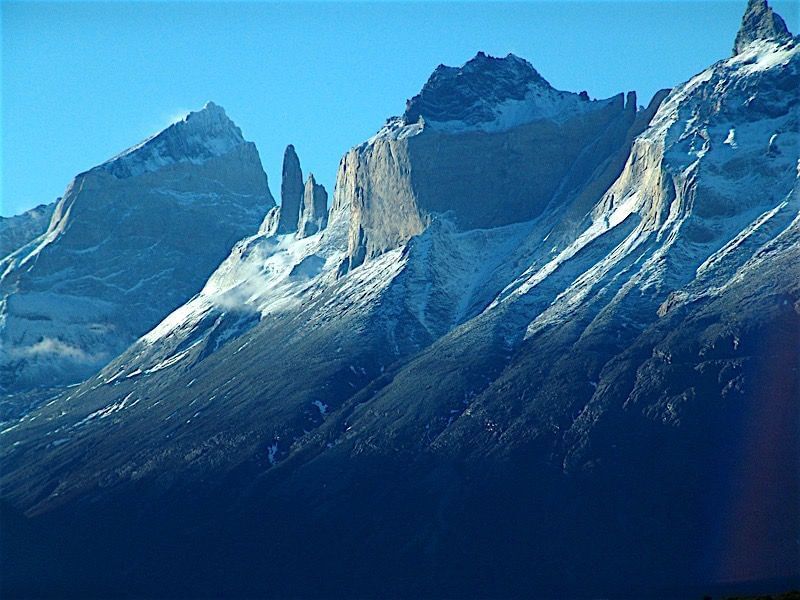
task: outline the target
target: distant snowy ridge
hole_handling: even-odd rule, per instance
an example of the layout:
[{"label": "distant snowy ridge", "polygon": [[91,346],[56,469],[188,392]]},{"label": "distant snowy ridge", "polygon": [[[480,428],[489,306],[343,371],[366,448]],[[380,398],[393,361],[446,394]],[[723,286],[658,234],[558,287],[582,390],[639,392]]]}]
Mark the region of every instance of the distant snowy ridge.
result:
[{"label": "distant snowy ridge", "polygon": [[227,116],[223,108],[211,102],[207,102],[201,111],[190,112],[187,116],[158,133],[131,147],[93,169],[106,171],[119,178],[129,177],[157,170],[162,167],[179,162],[189,162],[195,164],[201,164],[210,158],[222,156],[236,146],[245,143],[241,130]]},{"label": "distant snowy ridge", "polygon": [[590,101],[588,95],[559,91],[554,88],[525,60],[512,54],[499,59],[480,52],[461,67],[439,66],[430,77],[419,94],[409,100],[401,122],[407,125],[414,125],[421,119],[426,127],[451,133],[470,131],[499,132],[540,119],[563,119],[599,107],[597,101]]},{"label": "distant snowy ridge", "polygon": [[[452,329],[478,332],[492,322],[511,348],[551,327],[567,324],[580,310],[600,322],[616,311],[623,311],[632,326],[641,327],[660,312],[723,288],[759,247],[790,227],[798,215],[797,178],[798,134],[793,124],[797,97],[782,89],[798,70],[797,44],[761,40],[751,43],[743,53],[714,65],[657,101],[648,128],[635,139],[622,172],[585,215],[578,230],[559,230],[563,207],[552,206],[536,219],[504,227],[460,231],[449,213],[434,213],[424,231],[404,244],[343,275],[335,267],[345,258],[348,237],[352,235],[352,201],[339,186],[329,228],[302,240],[295,233],[276,235],[267,229],[239,243],[197,297],[173,313],[143,338],[120,373],[144,372],[159,365],[171,366],[191,356],[202,361],[232,340],[244,337],[262,320],[304,311],[319,297],[329,298],[311,314],[312,322],[332,327],[350,314],[377,314],[390,339],[401,339],[410,322],[393,316],[402,314],[434,340]],[[742,171],[741,164],[760,164],[759,172]],[[711,108],[706,99],[713,94],[719,100]]]},{"label": "distant snowy ridge", "polygon": [[208,103],[205,107],[105,163],[76,176],[54,208],[48,230],[0,260],[0,390],[10,393],[77,382],[96,371],[197,292],[238,240],[253,233],[274,202],[256,148],[216,104]]},{"label": "distant snowy ridge", "polygon": [[0,259],[25,245],[46,231],[49,225],[56,203],[54,202],[47,205],[43,204],[17,215],[10,217],[0,217]]}]

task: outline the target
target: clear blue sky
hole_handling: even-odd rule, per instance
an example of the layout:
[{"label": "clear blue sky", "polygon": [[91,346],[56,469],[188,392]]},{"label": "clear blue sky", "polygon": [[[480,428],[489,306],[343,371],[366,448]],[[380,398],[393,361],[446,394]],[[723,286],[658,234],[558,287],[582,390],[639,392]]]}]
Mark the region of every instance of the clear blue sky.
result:
[{"label": "clear blue sky", "polygon": [[[2,18],[2,163],[0,211],[5,216],[57,198],[74,176],[166,126],[177,115],[202,106],[208,99],[220,104],[258,147],[273,192],[277,197],[282,154],[286,143],[295,144],[305,173],[311,170],[331,192],[341,154],[374,133],[388,116],[403,112],[405,99],[415,94],[438,63],[460,65],[480,50],[499,56],[512,52],[528,59],[555,87],[574,91],[587,90],[592,97],[606,97],[622,91],[636,90],[643,105],[657,89],[679,83],[730,52],[746,0],[716,2],[616,0],[509,3],[406,3],[110,2],[0,2]],[[798,29],[798,0],[772,2],[795,34]]]}]

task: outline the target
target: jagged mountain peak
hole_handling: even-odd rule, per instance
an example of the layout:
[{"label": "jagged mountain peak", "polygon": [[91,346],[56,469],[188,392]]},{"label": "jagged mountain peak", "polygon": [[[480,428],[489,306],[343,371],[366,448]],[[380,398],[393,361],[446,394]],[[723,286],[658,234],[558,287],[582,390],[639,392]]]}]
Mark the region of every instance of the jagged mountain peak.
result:
[{"label": "jagged mountain peak", "polygon": [[549,85],[546,81],[527,60],[512,53],[502,57],[493,56],[482,51],[478,51],[474,57],[468,61],[461,67],[448,67],[440,64],[439,69],[447,70],[455,73],[478,74],[498,77],[502,76]]},{"label": "jagged mountain peak", "polygon": [[191,112],[181,121],[176,124],[185,123],[191,126],[186,128],[189,131],[203,131],[208,133],[221,134],[226,134],[243,141],[241,130],[228,116],[224,108],[212,101],[208,101],[200,110]]},{"label": "jagged mountain peak", "polygon": [[503,57],[494,57],[479,51],[475,57],[458,68],[439,64],[418,94],[406,102],[406,109],[402,117],[389,120],[381,133],[400,138],[417,134],[425,127],[450,133],[458,133],[477,130],[492,132],[504,131],[524,124],[543,119],[559,120],[600,107],[613,99],[592,101],[586,92],[579,94],[555,89],[528,61],[510,53]]},{"label": "jagged mountain peak", "polygon": [[284,162],[283,166],[284,170],[285,170],[295,164],[299,165],[299,159],[295,148],[292,144],[288,144],[285,150],[284,155]]},{"label": "jagged mountain peak", "polygon": [[204,104],[203,109],[196,112],[206,112],[219,114],[227,116],[224,107],[221,106],[210,100]]},{"label": "jagged mountain peak", "polygon": [[[280,206],[260,234],[241,239],[221,264],[198,294],[186,284],[183,303],[136,342],[128,334],[126,351],[107,343],[174,289],[183,265],[196,265],[213,238],[236,239],[219,227],[243,221],[221,205],[207,175],[226,177],[224,189],[241,179],[230,162],[180,165],[195,175],[99,181],[112,189],[102,196],[86,185],[76,206],[95,218],[95,228],[66,227],[59,257],[45,254],[23,272],[0,321],[24,356],[72,353],[81,364],[104,348],[122,352],[98,374],[52,397],[14,423],[2,416],[0,478],[5,515],[25,514],[17,579],[26,583],[51,556],[63,556],[53,587],[86,597],[127,584],[137,595],[329,595],[344,571],[356,569],[342,595],[512,595],[525,588],[553,597],[695,594],[725,581],[781,581],[796,574],[798,562],[796,372],[796,333],[800,324],[800,215],[797,170],[800,45],[757,38],[736,56],[716,63],[637,112],[635,94],[600,102],[542,85],[516,56],[497,59],[480,54],[461,68],[441,67],[408,137],[380,138],[351,150],[340,163],[333,217],[327,228],[327,194],[309,172],[305,181],[294,146],[285,148]],[[183,122],[198,126],[222,117],[209,105]],[[186,195],[185,179],[193,196],[214,198],[196,212]],[[109,536],[87,540],[86,533],[99,521]],[[771,477],[748,477],[756,458]],[[707,569],[716,548],[725,549],[719,568]],[[521,99],[510,94],[524,80],[530,80]],[[40,291],[21,277],[39,273]],[[426,573],[421,584],[405,573]],[[304,577],[311,564],[320,577]]]},{"label": "jagged mountain peak", "polygon": [[479,121],[492,120],[494,113],[491,108],[508,100],[523,100],[532,86],[539,86],[546,89],[552,87],[533,67],[529,62],[512,54],[500,59],[478,51],[477,55],[459,68],[440,64],[431,75],[419,94],[408,100],[403,118],[406,123],[416,123],[421,115],[425,120],[438,121]]},{"label": "jagged mountain peak", "polygon": [[793,38],[780,14],[775,13],[765,0],[749,0],[748,4],[742,19],[742,23],[736,36],[733,51],[734,56],[741,53],[748,44],[758,40],[773,40],[784,41]]},{"label": "jagged mountain peak", "polygon": [[328,195],[323,185],[317,183],[313,175],[310,173],[305,185],[303,199],[300,209],[298,224],[298,237],[305,237],[312,235],[326,228],[328,219],[327,205]]},{"label": "jagged mountain peak", "polygon": [[293,145],[289,144],[285,149],[282,168],[281,197],[281,204],[276,233],[288,233],[297,231],[298,220],[300,215],[304,191],[303,176],[299,158]]},{"label": "jagged mountain peak", "polygon": [[[223,108],[211,103],[114,158],[74,178],[57,204],[47,214],[49,227],[40,221],[35,239],[22,239],[26,244],[0,261],[0,390],[26,393],[43,385],[58,385],[78,381],[94,372],[196,293],[238,240],[255,232],[263,215],[274,203],[255,145],[245,141],[239,128],[227,117]],[[4,233],[0,222],[0,238],[13,238]]]},{"label": "jagged mountain peak", "polygon": [[118,178],[125,178],[147,172],[155,171],[170,164],[189,161],[198,164],[214,157],[226,154],[233,148],[246,142],[239,127],[228,117],[223,107],[209,101],[199,110],[188,113],[185,117],[156,134],[135,145],[95,168],[110,173]]},{"label": "jagged mountain peak", "polygon": [[324,187],[317,183],[313,174],[309,173],[304,184],[302,170],[299,159],[293,145],[289,144],[285,149],[282,171],[281,194],[281,205],[273,209],[266,215],[259,232],[268,236],[295,233],[298,238],[308,237],[326,228],[328,219],[327,206],[327,193]]}]

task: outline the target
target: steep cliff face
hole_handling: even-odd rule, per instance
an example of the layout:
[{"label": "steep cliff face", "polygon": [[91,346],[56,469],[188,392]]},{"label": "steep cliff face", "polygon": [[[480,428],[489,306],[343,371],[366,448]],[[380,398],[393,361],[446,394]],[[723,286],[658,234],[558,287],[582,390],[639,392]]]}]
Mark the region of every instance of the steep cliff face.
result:
[{"label": "steep cliff face", "polygon": [[58,203],[48,230],[32,243],[4,258],[1,265],[0,299],[0,387],[6,392],[77,382],[96,371],[197,291],[239,238],[254,231],[267,209],[274,205],[255,145],[246,141],[221,108],[211,103],[151,138],[103,164],[77,176]]},{"label": "steep cliff face", "polygon": [[439,66],[418,96],[410,100],[404,117],[391,119],[373,138],[348,153],[340,165],[335,204],[347,203],[351,207],[352,219],[349,243],[349,269],[401,244],[424,229],[436,214],[447,214],[463,229],[486,228],[533,220],[551,203],[587,186],[592,179],[602,178],[598,190],[618,175],[633,136],[645,127],[648,121],[637,114],[635,93],[592,102],[587,96],[554,90],[527,62],[513,55],[497,59],[480,54],[460,68]]},{"label": "steep cliff face", "polygon": [[[631,360],[625,369],[642,369],[633,376],[637,386],[648,387],[651,376],[669,381],[662,397],[653,383],[644,417],[671,427],[696,415],[702,408],[690,399],[707,381],[670,379],[680,371],[661,344],[690,365],[701,363],[720,377],[718,395],[729,382],[735,388],[742,360],[756,360],[755,352],[739,355],[738,333],[755,336],[754,323],[796,322],[799,271],[795,259],[798,240],[800,135],[798,129],[800,49],[794,41],[783,44],[761,40],[750,45],[741,55],[715,64],[669,94],[644,133],[637,138],[623,172],[592,209],[580,235],[563,249],[527,251],[531,265],[495,299],[486,311],[418,356],[405,376],[396,376],[389,387],[394,402],[413,396],[415,373],[431,370],[445,373],[453,366],[478,372],[492,370],[486,358],[509,344],[522,344],[496,381],[481,392],[484,413],[478,416],[473,403],[470,418],[460,422],[470,432],[449,440],[465,452],[510,444],[525,428],[544,427],[556,440],[553,452],[566,454],[563,469],[590,469],[597,458],[585,446],[598,420],[622,418],[614,411],[637,411],[629,397],[611,381],[620,376],[618,360]],[[429,397],[451,398],[476,392],[475,382],[455,376],[442,379]],[[491,420],[506,437],[482,431],[486,446],[477,445],[478,431]],[[524,393],[527,400],[516,413],[503,398]],[[632,343],[648,349],[644,355],[626,356]],[[671,333],[669,327],[681,327],[681,335]]]}]

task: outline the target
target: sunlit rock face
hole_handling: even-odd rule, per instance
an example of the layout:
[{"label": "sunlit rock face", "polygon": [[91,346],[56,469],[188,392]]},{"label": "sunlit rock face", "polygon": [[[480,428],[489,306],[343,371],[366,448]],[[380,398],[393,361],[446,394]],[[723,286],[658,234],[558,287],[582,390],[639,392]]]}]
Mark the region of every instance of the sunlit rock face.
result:
[{"label": "sunlit rock face", "polygon": [[55,208],[50,226],[39,238],[2,260],[0,339],[0,388],[6,392],[77,382],[94,372],[199,290],[238,239],[255,231],[267,210],[274,205],[255,145],[247,141],[222,108],[210,103],[201,110],[103,164],[76,176]]},{"label": "sunlit rock face", "polygon": [[618,173],[633,136],[646,125],[646,119],[637,119],[636,94],[620,95],[604,100],[590,100],[587,95],[554,90],[528,62],[513,55],[495,58],[480,54],[460,68],[439,66],[418,95],[409,101],[403,117],[391,119],[373,138],[349,152],[341,162],[334,205],[348,204],[352,211],[349,268],[401,244],[424,229],[435,214],[449,214],[462,229],[488,228],[534,219],[551,203],[558,203],[588,184],[595,173],[612,163],[616,166],[601,177],[601,185],[608,185]]}]

